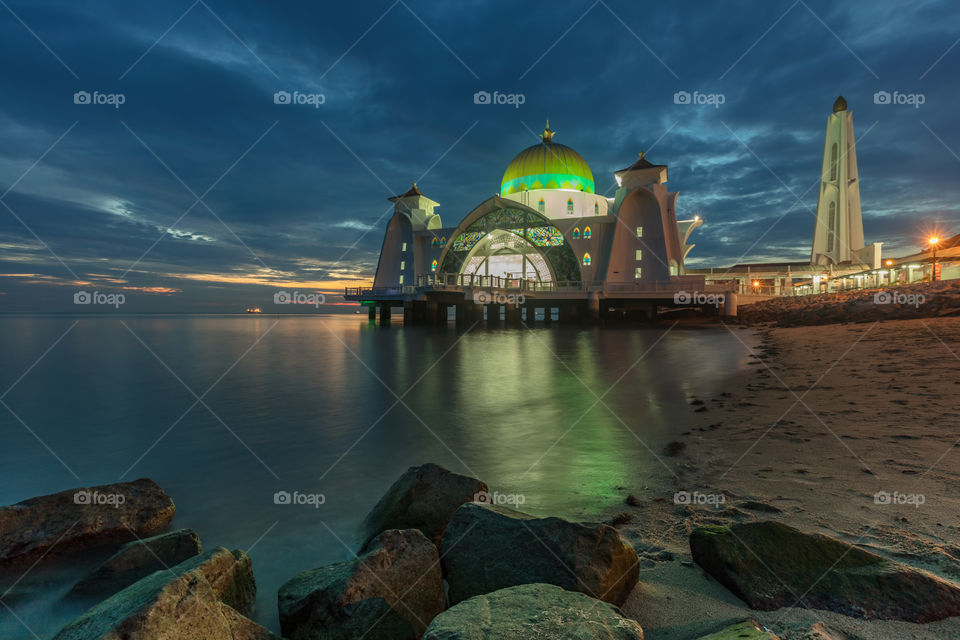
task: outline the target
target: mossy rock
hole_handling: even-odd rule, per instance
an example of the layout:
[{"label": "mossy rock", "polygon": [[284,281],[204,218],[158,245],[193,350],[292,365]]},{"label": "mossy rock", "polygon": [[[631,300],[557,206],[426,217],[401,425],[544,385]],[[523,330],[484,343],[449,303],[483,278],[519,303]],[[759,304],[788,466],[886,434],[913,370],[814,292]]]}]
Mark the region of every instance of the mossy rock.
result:
[{"label": "mossy rock", "polygon": [[896,619],[914,622],[927,622],[960,615],[960,587],[926,572],[919,571],[827,536],[806,533],[777,522],[738,523],[729,527],[699,527],[690,535],[690,547],[695,562],[755,610],[769,610],[794,606],[815,609],[824,609],[856,617],[870,619]]},{"label": "mossy rock", "polygon": [[767,631],[758,623],[752,620],[747,620],[728,627],[718,632],[700,638],[697,640],[779,640],[779,637],[771,632]]}]

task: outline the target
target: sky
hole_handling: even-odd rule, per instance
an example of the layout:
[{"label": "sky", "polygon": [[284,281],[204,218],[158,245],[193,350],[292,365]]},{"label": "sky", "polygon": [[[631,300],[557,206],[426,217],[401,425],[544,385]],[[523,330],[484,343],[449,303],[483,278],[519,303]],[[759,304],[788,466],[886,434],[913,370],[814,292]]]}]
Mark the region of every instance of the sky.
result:
[{"label": "sky", "polygon": [[[77,311],[77,293],[98,294],[91,311],[237,312],[251,306],[269,307],[277,290],[322,293],[327,304],[340,302],[344,287],[371,283],[392,205],[386,200],[417,182],[449,227],[498,190],[505,167],[520,150],[537,142],[547,117],[558,141],[577,149],[591,165],[598,192],[614,195],[613,171],[631,164],[642,149],[654,163],[669,165],[669,188],[679,192],[678,218],[700,215],[707,222],[694,233],[688,267],[809,258],[826,119],[838,94],[844,95],[854,116],[866,240],[884,242],[884,255],[910,255],[932,229],[945,236],[960,233],[960,83],[960,14],[950,2],[780,0],[664,3],[600,0],[532,2],[387,0],[348,3],[175,0],[164,2],[0,1],[0,311]],[[502,104],[476,102],[477,92],[501,95]],[[677,93],[687,92],[703,104],[677,104]]]}]

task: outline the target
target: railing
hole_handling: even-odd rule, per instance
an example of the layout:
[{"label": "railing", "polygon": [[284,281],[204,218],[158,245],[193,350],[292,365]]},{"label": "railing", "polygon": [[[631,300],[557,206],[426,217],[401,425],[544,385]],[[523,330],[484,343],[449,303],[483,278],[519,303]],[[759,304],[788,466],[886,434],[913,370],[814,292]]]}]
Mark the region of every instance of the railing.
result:
[{"label": "railing", "polygon": [[347,296],[351,296],[358,297],[374,295],[401,295],[401,287],[378,287],[374,288],[354,287],[346,287],[344,295]]},{"label": "railing", "polygon": [[417,287],[439,289],[454,288],[458,289],[469,288],[483,288],[528,291],[532,291],[542,284],[530,278],[515,277],[491,276],[472,274],[457,274],[438,273],[418,276]]}]

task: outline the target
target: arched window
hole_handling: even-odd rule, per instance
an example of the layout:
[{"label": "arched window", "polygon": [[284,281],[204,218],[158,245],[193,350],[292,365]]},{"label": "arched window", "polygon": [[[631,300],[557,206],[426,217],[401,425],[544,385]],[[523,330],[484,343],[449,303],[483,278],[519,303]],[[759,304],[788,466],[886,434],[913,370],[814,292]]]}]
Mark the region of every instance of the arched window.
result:
[{"label": "arched window", "polygon": [[588,226],[583,230],[583,237],[584,239],[588,239],[592,237],[592,232],[591,228]]},{"label": "arched window", "polygon": [[433,259],[431,267],[432,271],[436,271],[438,266],[438,261],[435,259]]},{"label": "arched window", "polygon": [[435,248],[437,247],[439,242],[438,239],[439,238],[433,237],[431,241],[431,246]]},{"label": "arched window", "polygon": [[595,216],[598,216],[599,214],[599,204],[595,202],[594,205],[594,210]]},{"label": "arched window", "polygon": [[838,145],[835,141],[832,146],[831,151],[831,161],[830,180],[834,182],[837,178],[838,150]]},{"label": "arched window", "polygon": [[585,253],[582,260],[583,264],[583,265],[588,266],[591,264],[591,257],[589,253]]},{"label": "arched window", "polygon": [[440,240],[441,245],[446,243],[446,239],[445,236],[442,236]]},{"label": "arched window", "polygon": [[573,239],[579,239],[581,233],[579,227],[574,227],[571,234]]},{"label": "arched window", "polygon": [[545,210],[545,202],[543,198],[539,199],[538,208],[539,213],[544,214]]},{"label": "arched window", "polygon": [[572,198],[568,198],[567,205],[567,210],[568,214],[573,214],[574,210],[574,206]]},{"label": "arched window", "polygon": [[829,252],[834,250],[834,242],[836,223],[836,202],[830,202],[828,212],[829,210],[828,219],[828,242],[827,251]]}]

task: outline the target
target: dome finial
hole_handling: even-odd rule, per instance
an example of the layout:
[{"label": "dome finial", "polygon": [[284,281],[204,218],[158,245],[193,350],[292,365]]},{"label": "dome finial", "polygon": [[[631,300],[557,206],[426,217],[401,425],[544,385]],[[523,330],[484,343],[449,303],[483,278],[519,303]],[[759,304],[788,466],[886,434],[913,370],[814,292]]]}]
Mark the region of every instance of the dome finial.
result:
[{"label": "dome finial", "polygon": [[841,95],[837,97],[837,98],[833,106],[833,112],[836,113],[847,110],[848,107],[845,98]]},{"label": "dome finial", "polygon": [[547,118],[546,123],[546,127],[541,136],[544,143],[548,143],[552,142],[552,139],[555,133],[555,132],[550,129],[549,122],[549,118]]}]

